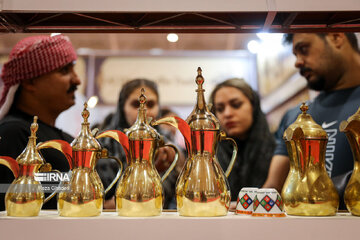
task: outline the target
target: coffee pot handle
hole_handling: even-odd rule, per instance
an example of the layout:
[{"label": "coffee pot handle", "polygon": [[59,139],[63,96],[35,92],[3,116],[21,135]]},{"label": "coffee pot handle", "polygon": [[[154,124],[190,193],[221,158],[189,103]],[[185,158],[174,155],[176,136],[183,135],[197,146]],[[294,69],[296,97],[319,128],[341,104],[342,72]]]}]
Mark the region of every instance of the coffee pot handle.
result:
[{"label": "coffee pot handle", "polygon": [[108,156],[108,152],[107,149],[103,148],[101,154],[101,158],[106,159],[112,159],[116,160],[116,161],[119,165],[119,169],[114,179],[110,184],[105,190],[105,194],[114,186],[119,179],[121,175],[123,169],[123,165],[121,160],[120,159],[113,156]]},{"label": "coffee pot handle", "polygon": [[225,132],[221,131],[220,132],[220,141],[226,140],[231,142],[233,145],[233,151],[232,155],[231,160],[227,169],[224,176],[229,177],[230,174],[232,170],[236,159],[238,148],[236,143],[232,138],[226,137],[226,136]]},{"label": "coffee pot handle", "polygon": [[[61,174],[61,172],[55,169],[52,169],[52,167],[50,163],[46,163],[42,164],[38,171],[40,173],[52,172],[56,172]],[[61,181],[60,180],[58,187],[59,188],[56,188],[46,199],[45,197],[44,203],[48,202],[52,197],[54,197],[59,190],[63,182]]]},{"label": "coffee pot handle", "polygon": [[175,145],[171,144],[166,144],[160,147],[169,147],[173,148],[175,152],[175,156],[173,161],[169,168],[167,170],[164,174],[161,179],[162,182],[167,178],[171,171],[175,168],[178,158],[179,155],[179,151]]},{"label": "coffee pot handle", "polygon": [[[59,188],[56,188],[46,199],[45,197],[44,203],[48,202],[51,198],[52,198],[58,193],[60,188],[63,183],[64,182],[60,181],[58,187]],[[51,170],[54,172],[61,173],[60,171],[56,170]],[[45,165],[49,164],[47,163],[45,164],[43,165]],[[47,172],[49,171],[45,171],[43,172]],[[41,173],[41,170],[40,171]]]},{"label": "coffee pot handle", "polygon": [[9,168],[12,172],[15,178],[17,178],[19,175],[19,166],[16,160],[10,157],[4,156],[0,156],[0,164],[5,166]]},{"label": "coffee pot handle", "polygon": [[51,148],[55,149],[59,151],[65,156],[68,161],[69,167],[70,165],[70,171],[73,167],[72,154],[72,149],[71,145],[67,142],[63,140],[48,140],[50,141],[43,142],[39,142],[37,145],[37,150],[43,150],[41,149]]}]

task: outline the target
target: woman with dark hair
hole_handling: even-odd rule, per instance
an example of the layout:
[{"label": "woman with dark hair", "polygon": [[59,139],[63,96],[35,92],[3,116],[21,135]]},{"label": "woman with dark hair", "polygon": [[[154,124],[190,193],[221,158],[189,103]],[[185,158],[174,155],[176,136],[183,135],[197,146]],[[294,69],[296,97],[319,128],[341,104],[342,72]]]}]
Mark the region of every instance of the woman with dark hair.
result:
[{"label": "woman with dark hair", "polygon": [[[130,127],[135,123],[138,113],[139,104],[139,99],[141,88],[145,88],[145,95],[147,99],[146,104],[146,115],[153,119],[158,118],[160,113],[159,100],[159,96],[156,83],[146,79],[134,79],[124,84],[120,93],[116,112],[112,115],[110,123],[99,130],[119,130],[124,132],[124,130]],[[118,169],[118,167],[115,161],[104,161],[100,160],[96,166],[96,169],[105,187],[109,185],[114,178]],[[170,148],[160,148],[157,152],[155,159],[155,167],[161,175],[169,167],[173,160],[175,155],[174,151]],[[103,138],[105,139],[100,139],[102,146],[108,150],[110,156],[114,156],[122,160],[125,169],[126,165],[126,155],[120,144],[111,138]],[[164,208],[170,208],[170,204],[174,202],[175,191],[176,173],[171,173],[163,184],[165,195]],[[115,206],[114,199],[115,187],[110,190],[106,196],[106,198],[111,200],[104,203],[104,208],[114,208]]]},{"label": "woman with dark hair", "polygon": [[[228,179],[230,185],[232,201],[236,201],[238,194],[242,187],[261,187],[266,179],[268,170],[275,146],[275,141],[270,131],[264,114],[261,110],[259,96],[243,79],[234,78],[225,81],[217,85],[212,92],[210,96],[210,102],[212,105],[212,111],[220,121],[220,125],[227,135],[236,141],[238,148],[238,155],[232,171]],[[217,155],[220,164],[225,171],[229,164],[232,155],[233,147],[228,141],[223,141],[219,143]]]},{"label": "woman with dark hair", "polygon": [[[120,92],[118,101],[116,111],[112,116],[110,122],[106,125],[104,125],[102,130],[118,130],[123,131],[128,128],[132,126],[136,119],[137,115],[137,111],[140,104],[138,99],[140,95],[141,88],[145,88],[145,95],[147,99],[146,106],[146,111],[147,117],[157,118],[159,114],[159,96],[156,84],[150,80],[144,79],[135,79],[125,83],[122,88]],[[120,148],[118,143],[109,138],[103,140],[105,146],[111,154],[113,156],[121,158],[125,156],[123,150]]]}]

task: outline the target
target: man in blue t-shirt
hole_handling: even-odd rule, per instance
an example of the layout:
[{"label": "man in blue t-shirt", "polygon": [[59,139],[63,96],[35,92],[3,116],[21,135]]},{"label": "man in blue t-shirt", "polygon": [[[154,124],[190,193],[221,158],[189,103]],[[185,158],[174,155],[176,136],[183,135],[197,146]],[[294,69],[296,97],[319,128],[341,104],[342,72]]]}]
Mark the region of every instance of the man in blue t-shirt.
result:
[{"label": "man in blue t-shirt", "polygon": [[[342,179],[344,175],[350,172],[353,168],[353,158],[351,150],[346,138],[345,134],[339,131],[339,126],[342,121],[353,115],[360,106],[360,54],[356,37],[354,33],[297,33],[286,35],[285,41],[293,44],[293,52],[296,57],[295,66],[300,69],[300,74],[306,78],[309,88],[322,92],[313,100],[309,104],[309,109],[308,113],[312,115],[313,119],[328,133],[328,142],[326,150],[325,163],[327,172],[334,182],[335,178]],[[286,179],[289,169],[289,159],[285,143],[283,139],[283,134],[286,128],[295,121],[300,112],[299,105],[287,112],[284,116],[276,133],[276,140],[277,144],[264,187],[273,187],[280,191]]]}]

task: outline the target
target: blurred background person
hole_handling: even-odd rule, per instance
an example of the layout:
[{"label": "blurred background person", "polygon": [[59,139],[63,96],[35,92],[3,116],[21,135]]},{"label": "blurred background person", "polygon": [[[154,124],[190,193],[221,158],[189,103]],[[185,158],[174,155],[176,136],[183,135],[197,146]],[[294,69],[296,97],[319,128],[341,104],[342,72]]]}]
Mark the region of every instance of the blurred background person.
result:
[{"label": "blurred background person", "polygon": [[[320,92],[318,96],[308,104],[310,109],[306,112],[311,115],[315,122],[322,126],[332,140],[328,140],[325,158],[326,171],[332,179],[340,195],[340,209],[345,209],[345,207],[342,196],[349,178],[353,169],[353,157],[350,146],[346,138],[345,134],[339,131],[339,126],[341,121],[345,120],[356,112],[360,105],[360,52],[357,39],[354,33],[342,33],[306,33],[286,34],[285,41],[293,45],[293,52],[296,57],[295,67],[299,69],[300,73],[306,80],[309,88]],[[301,112],[298,106],[289,111],[285,114],[275,135],[277,144],[267,179],[264,187],[275,187],[280,193],[288,174],[290,165],[287,149],[284,140],[282,139],[284,131],[293,123]]]},{"label": "blurred background person", "polygon": [[[159,96],[156,84],[152,81],[145,79],[134,79],[124,84],[120,93],[116,112],[112,115],[111,119],[105,119],[110,123],[101,130],[119,130],[123,132],[135,123],[138,113],[138,109],[140,105],[139,98],[141,92],[141,88],[145,88],[146,104],[146,116],[156,120],[160,115]],[[100,177],[106,188],[114,178],[119,167],[115,161],[103,160],[101,158],[96,167]],[[166,171],[173,161],[175,154],[171,148],[163,147],[158,150],[155,159],[155,166],[161,176]],[[175,185],[177,177],[177,174],[174,168],[174,170],[163,183],[165,199],[164,200],[164,208],[175,208]],[[103,147],[107,148],[109,152],[109,156],[114,156],[122,160],[125,170],[126,164],[126,158],[124,150],[119,143],[114,140],[109,138],[100,139]],[[107,201],[104,206],[106,208],[115,208],[114,193],[115,195],[115,187],[106,194]]]},{"label": "blurred background person", "polygon": [[[231,191],[231,200],[236,202],[238,194],[242,187],[261,187],[265,182],[271,159],[275,146],[274,138],[270,132],[266,118],[260,107],[260,102],[258,94],[242,79],[233,78],[235,79],[229,79],[217,85],[211,93],[209,102],[212,104],[212,110],[220,122],[221,128],[226,132],[227,136],[232,138],[236,141],[238,148],[237,158],[228,179]],[[232,156],[233,146],[230,141],[220,141],[217,153],[217,157],[220,164],[225,172],[229,164]],[[234,207],[234,202],[231,206]]]}]

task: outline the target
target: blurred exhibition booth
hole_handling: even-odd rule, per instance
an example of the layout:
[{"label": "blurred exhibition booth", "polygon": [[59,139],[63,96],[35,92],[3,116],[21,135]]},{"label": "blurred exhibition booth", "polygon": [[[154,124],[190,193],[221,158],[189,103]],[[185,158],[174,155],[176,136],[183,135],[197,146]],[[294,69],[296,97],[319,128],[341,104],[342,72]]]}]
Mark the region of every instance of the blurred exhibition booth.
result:
[{"label": "blurred exhibition booth", "polygon": [[[299,74],[294,66],[295,58],[292,54],[291,46],[283,44],[283,33],[241,34],[171,34],[107,34],[71,34],[65,34],[69,36],[77,50],[79,58],[76,64],[76,70],[82,81],[77,94],[76,105],[62,114],[57,121],[57,126],[76,136],[80,126],[82,105],[87,100],[92,108],[90,120],[92,124],[101,123],[108,114],[115,111],[119,93],[123,84],[129,80],[137,78],[145,78],[155,81],[158,85],[161,105],[172,109],[184,119],[190,113],[195,102],[196,92],[195,80],[197,67],[201,66],[205,80],[206,97],[208,97],[214,86],[218,83],[232,77],[243,78],[255,89],[259,92],[262,100],[262,109],[266,114],[272,130],[276,130],[278,124],[285,110],[303,101],[311,98],[317,94],[307,89],[305,80]],[[20,39],[30,34],[2,34],[0,40],[0,67],[6,60],[11,47]]]},{"label": "blurred exhibition booth", "polygon": [[347,31],[360,32],[360,5],[358,0],[331,1],[323,0],[316,1],[262,0],[257,1],[245,0],[214,1],[204,0],[164,1],[160,0],[148,1],[102,0],[73,1],[69,0],[57,1],[39,0],[35,1],[13,0],[1,0],[0,5],[0,67],[6,60],[9,52],[16,42],[25,36],[39,34],[56,34],[60,32],[70,37],[77,51],[79,58],[76,65],[76,69],[83,83],[79,88],[76,106],[63,113],[58,120],[57,125],[73,135],[77,135],[82,105],[87,100],[92,107],[90,120],[92,124],[100,123],[107,115],[115,110],[119,92],[124,82],[136,78],[145,78],[158,82],[161,105],[171,108],[183,118],[189,114],[195,102],[195,80],[197,67],[202,67],[207,97],[217,83],[233,77],[244,78],[261,96],[263,110],[266,114],[272,131],[275,130],[285,110],[317,94],[306,89],[306,81],[298,73],[294,66],[295,59],[290,46],[283,46],[281,32],[306,32]]}]

